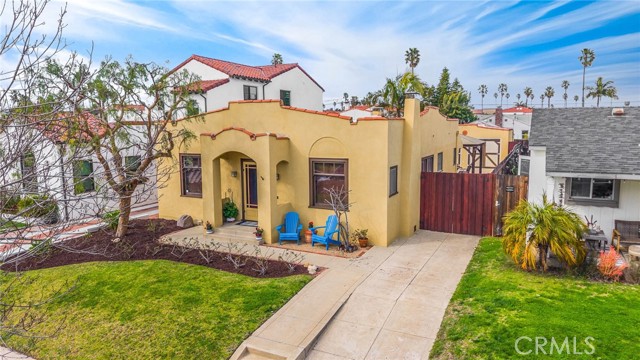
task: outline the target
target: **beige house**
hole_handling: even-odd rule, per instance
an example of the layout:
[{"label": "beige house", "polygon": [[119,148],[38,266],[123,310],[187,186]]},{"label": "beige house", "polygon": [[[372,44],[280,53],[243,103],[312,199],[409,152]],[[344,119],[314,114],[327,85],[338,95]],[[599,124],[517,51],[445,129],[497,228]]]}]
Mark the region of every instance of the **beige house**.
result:
[{"label": "beige house", "polygon": [[326,205],[326,188],[343,185],[349,190],[349,201],[352,205],[349,217],[352,228],[368,228],[370,243],[386,247],[398,237],[409,235],[419,227],[420,172],[428,163],[443,171],[453,172],[458,126],[457,120],[447,118],[432,107],[420,113],[418,100],[406,99],[404,118],[363,117],[354,122],[350,117],[285,106],[279,101],[266,100],[230,102],[228,107],[203,114],[204,121],[179,120],[175,126],[187,128],[197,135],[198,139],[175,150],[175,163],[166,161],[160,166],[175,166],[175,171],[163,188],[159,189],[159,213],[162,218],[175,219],[184,214],[212,223],[217,227],[223,225],[222,202],[230,198],[239,205],[241,219],[256,220],[265,231],[264,238],[267,243],[278,241],[275,226],[281,223],[285,212],[297,211],[305,228],[308,220],[321,225],[332,212]]}]

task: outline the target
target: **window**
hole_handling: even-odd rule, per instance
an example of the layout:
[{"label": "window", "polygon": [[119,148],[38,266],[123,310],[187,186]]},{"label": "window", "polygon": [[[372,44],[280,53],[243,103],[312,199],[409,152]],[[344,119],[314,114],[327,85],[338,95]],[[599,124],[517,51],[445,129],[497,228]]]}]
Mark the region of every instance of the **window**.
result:
[{"label": "window", "polygon": [[585,178],[570,178],[568,181],[569,202],[577,204],[584,204],[598,206],[617,206],[619,189],[619,181],[611,179]]},{"label": "window", "polygon": [[244,96],[244,100],[257,100],[257,87],[255,86],[244,85],[243,88]]},{"label": "window", "polygon": [[26,154],[22,155],[20,159],[21,173],[21,177],[22,187],[25,192],[34,193],[38,191],[38,186],[36,172],[35,157],[32,152],[27,152]]},{"label": "window", "polygon": [[433,172],[434,164],[434,158],[432,154],[431,156],[429,156],[422,158],[422,164],[421,168],[422,172]]},{"label": "window", "polygon": [[95,189],[95,184],[93,176],[93,163],[89,160],[78,160],[73,163],[74,189],[74,194],[80,194],[96,190]]},{"label": "window", "polygon": [[141,156],[136,155],[134,156],[125,156],[125,173],[129,176],[130,176],[137,171],[140,166],[141,160]]},{"label": "window", "polygon": [[443,153],[441,152],[437,154],[437,170],[438,172],[442,172],[443,170]]},{"label": "window", "polygon": [[280,98],[282,101],[284,106],[291,106],[291,91],[285,90],[280,90]]},{"label": "window", "polygon": [[389,193],[390,197],[396,194],[398,194],[398,166],[392,166],[390,169]]},{"label": "window", "polygon": [[455,148],[453,148],[453,165],[456,166],[457,164],[457,149]]},{"label": "window", "polygon": [[529,137],[529,132],[528,130],[524,130],[520,133],[522,134],[521,138],[524,140],[527,140]]},{"label": "window", "polygon": [[342,186],[348,192],[347,180],[348,170],[348,160],[338,159],[310,159],[310,166],[311,171],[310,178],[311,183],[310,206],[316,207],[329,208],[327,202],[329,199],[328,189],[340,189]]},{"label": "window", "polygon": [[182,189],[182,195],[185,196],[202,197],[202,182],[201,159],[200,155],[180,155]]}]

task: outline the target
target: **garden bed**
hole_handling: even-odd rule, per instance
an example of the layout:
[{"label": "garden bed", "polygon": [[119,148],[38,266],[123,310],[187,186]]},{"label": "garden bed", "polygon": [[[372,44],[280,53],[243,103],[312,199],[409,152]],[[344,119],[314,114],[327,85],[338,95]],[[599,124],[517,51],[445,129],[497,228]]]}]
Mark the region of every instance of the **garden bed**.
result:
[{"label": "garden bed", "polygon": [[[302,265],[292,266],[286,262],[274,260],[261,260],[253,256],[239,256],[235,260],[246,264],[241,267],[234,266],[233,262],[225,258],[225,253],[210,250],[185,248],[174,244],[166,244],[158,241],[161,236],[183,229],[176,226],[175,221],[159,219],[132,220],[127,235],[118,241],[114,243],[114,232],[109,229],[101,229],[96,232],[54,244],[44,245],[39,245],[39,250],[32,256],[27,257],[16,264],[12,263],[10,258],[1,268],[5,271],[23,271],[49,268],[73,264],[100,261],[119,261],[150,260],[163,259],[204,266],[235,273],[256,277],[281,277],[308,273]],[[260,275],[259,270],[267,266],[267,272]]]}]

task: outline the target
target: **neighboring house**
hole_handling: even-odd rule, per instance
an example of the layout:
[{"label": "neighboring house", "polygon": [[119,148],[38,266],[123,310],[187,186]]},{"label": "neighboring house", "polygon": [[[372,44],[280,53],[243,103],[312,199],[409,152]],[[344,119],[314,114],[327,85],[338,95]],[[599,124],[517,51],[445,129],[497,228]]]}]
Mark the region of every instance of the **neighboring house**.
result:
[{"label": "neighboring house", "polygon": [[516,140],[526,140],[529,136],[531,124],[532,109],[524,106],[518,106],[506,109],[497,108],[493,114],[482,115],[478,115],[478,120],[471,123],[476,124],[482,124],[493,125],[514,130],[513,131],[513,138]]},{"label": "neighboring house", "polygon": [[604,231],[607,236],[611,236],[615,220],[640,221],[640,107],[626,107],[617,109],[600,108],[535,109],[533,113],[533,127],[529,142],[531,153],[529,181],[529,201],[540,203],[543,193],[557,203],[568,206],[582,216],[593,217]]},{"label": "neighboring house", "polygon": [[[0,179],[2,187],[10,193],[18,193],[23,196],[31,194],[46,194],[57,201],[59,211],[58,219],[65,221],[77,220],[99,215],[118,208],[117,198],[104,191],[97,192],[101,187],[107,187],[101,165],[93,153],[76,145],[81,141],[82,135],[70,137],[64,126],[58,126],[55,120],[36,122],[27,127],[19,127],[20,131],[38,132],[38,135],[27,136],[34,140],[30,146],[20,146],[27,151],[18,158],[9,160],[3,167],[10,169]],[[157,193],[155,189],[155,167],[152,166],[145,174],[154,188],[142,194],[138,193],[133,197],[135,205],[149,204],[157,202]],[[87,111],[77,116],[77,123],[84,122],[94,133],[99,134],[104,123]],[[139,163],[141,150],[135,146],[129,146],[120,153],[123,154],[125,166],[133,168]],[[9,127],[2,135],[3,147],[11,148],[12,141],[18,141]]]},{"label": "neighboring house", "polygon": [[513,141],[513,130],[488,123],[476,122],[465,124],[459,124],[459,130],[461,146],[459,148],[459,160],[458,164],[461,169],[476,173],[490,173],[507,157],[509,150],[509,142]]},{"label": "neighboring house", "polygon": [[383,110],[381,107],[365,105],[356,105],[345,111],[340,112],[340,115],[345,116],[351,117],[355,123],[359,118],[377,116],[383,115]]},{"label": "neighboring house", "polygon": [[224,107],[231,101],[240,100],[281,100],[285,106],[290,106],[314,110],[322,110],[322,98],[324,90],[302,67],[295,63],[287,64],[256,66],[244,65],[222,60],[197,55],[193,55],[175,68],[170,72],[186,70],[200,77],[201,81],[198,85],[194,83],[192,99],[197,102],[201,112],[206,112]]},{"label": "neighboring house", "polygon": [[[372,244],[386,246],[399,237],[412,234],[419,226],[420,177],[423,170],[455,172],[454,157],[457,140],[458,120],[446,118],[433,106],[421,113],[418,99],[406,99],[404,118],[364,117],[355,122],[350,117],[284,106],[277,100],[232,101],[227,107],[204,114],[204,121],[178,121],[177,125],[188,129],[200,137],[188,147],[183,146],[174,153],[179,162],[179,171],[170,177],[165,187],[158,188],[160,218],[176,219],[185,214],[220,227],[223,223],[221,207],[225,198],[232,198],[238,205],[241,219],[257,221],[259,226],[265,229],[264,238],[269,244],[277,241],[275,226],[281,224],[285,212],[296,211],[305,225],[310,221],[321,226],[332,213],[326,203],[326,188],[343,186],[349,191],[348,200],[352,205],[348,217],[352,228],[367,228]],[[174,166],[169,161],[163,166]]]}]

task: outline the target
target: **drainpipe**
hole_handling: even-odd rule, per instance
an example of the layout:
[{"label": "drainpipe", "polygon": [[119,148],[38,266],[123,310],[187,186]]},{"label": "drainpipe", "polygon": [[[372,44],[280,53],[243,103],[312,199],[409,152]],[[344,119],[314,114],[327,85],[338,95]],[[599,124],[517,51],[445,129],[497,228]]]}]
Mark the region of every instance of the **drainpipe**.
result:
[{"label": "drainpipe", "polygon": [[267,86],[270,82],[271,81],[267,81],[263,86],[263,100],[267,99],[265,97],[265,90],[266,84]]},{"label": "drainpipe", "polygon": [[69,214],[67,196],[67,186],[65,174],[64,163],[63,156],[64,158],[64,144],[60,143],[58,149],[60,156],[60,171],[62,182],[62,190],[63,202],[65,221],[69,221]]},{"label": "drainpipe", "polygon": [[204,100],[204,112],[205,112],[209,111],[207,109],[207,100],[206,93],[203,94],[203,92],[199,92],[199,94]]}]

